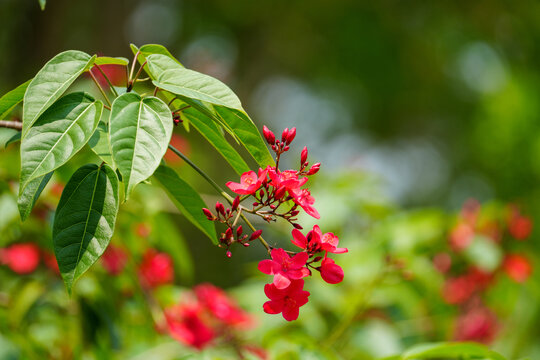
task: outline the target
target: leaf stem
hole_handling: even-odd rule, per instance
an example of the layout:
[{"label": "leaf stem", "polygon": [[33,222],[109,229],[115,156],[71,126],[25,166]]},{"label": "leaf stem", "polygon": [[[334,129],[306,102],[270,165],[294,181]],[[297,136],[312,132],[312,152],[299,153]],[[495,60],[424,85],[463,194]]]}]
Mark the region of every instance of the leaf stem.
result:
[{"label": "leaf stem", "polygon": [[140,74],[144,67],[147,63],[147,61],[145,61],[140,67],[137,72],[135,76],[131,82],[132,84],[136,82],[138,77],[139,77]]},{"label": "leaf stem", "polygon": [[22,122],[17,121],[1,120],[0,121],[0,127],[14,129],[20,131],[22,130]]},{"label": "leaf stem", "polygon": [[91,71],[89,72],[95,84],[96,84],[102,95],[108,104],[109,106],[113,106],[112,105],[109,99],[103,89],[94,75]]},{"label": "leaf stem", "polygon": [[105,78],[108,83],[109,86],[115,97],[118,97],[118,94],[112,83],[108,77],[98,64],[94,64],[101,73],[104,78]]},{"label": "leaf stem", "polygon": [[[213,186],[216,191],[228,201],[228,203],[232,205],[234,199],[228,194],[212,179],[208,175],[181,152],[169,143],[168,148],[181,158],[196,171],[208,182]],[[246,217],[244,214],[240,214],[242,218],[250,228],[253,232],[257,230]],[[267,250],[269,253],[271,249],[268,243],[260,235],[259,240]]]},{"label": "leaf stem", "polygon": [[140,50],[138,50],[134,57],[131,68],[131,70],[128,77],[128,85],[129,87],[129,83],[132,78],[134,71],[135,67],[135,63],[138,61],[138,57],[140,53]]}]

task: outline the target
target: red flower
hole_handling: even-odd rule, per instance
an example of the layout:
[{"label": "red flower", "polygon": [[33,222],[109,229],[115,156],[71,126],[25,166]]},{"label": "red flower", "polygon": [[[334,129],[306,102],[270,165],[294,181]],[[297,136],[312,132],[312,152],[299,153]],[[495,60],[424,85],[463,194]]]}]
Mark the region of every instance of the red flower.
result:
[{"label": "red flower", "polygon": [[521,255],[515,254],[510,254],[506,256],[504,261],[503,268],[510,278],[519,283],[523,282],[527,280],[531,274],[533,269],[531,264],[527,258]]},{"label": "red flower", "polygon": [[307,237],[302,234],[299,230],[293,228],[292,232],[293,240],[290,241],[297,246],[308,251],[311,254],[323,251],[338,254],[349,252],[347,248],[338,248],[339,238],[332,233],[328,233],[322,234],[319,225],[314,225],[313,230],[308,233]]},{"label": "red flower", "polygon": [[135,232],[137,235],[138,236],[142,238],[147,238],[151,233],[151,229],[149,225],[149,224],[142,222],[141,223],[137,223],[135,226]]},{"label": "red flower", "polygon": [[305,210],[307,214],[317,219],[321,218],[318,212],[312,205],[314,204],[315,200],[311,195],[309,190],[305,189],[298,189],[294,190],[289,190],[289,194],[293,197],[294,201]]},{"label": "red flower", "polygon": [[276,188],[284,187],[288,190],[298,190],[302,186],[308,181],[307,177],[300,179],[298,177],[298,171],[294,170],[288,170],[281,172],[277,172],[275,168],[268,167],[268,174],[271,180],[271,184]]},{"label": "red flower", "polygon": [[343,280],[344,276],[343,269],[339,265],[335,264],[334,260],[329,258],[324,258],[321,264],[320,270],[321,276],[325,282],[331,284],[335,284],[339,283]]},{"label": "red flower", "polygon": [[0,249],[0,263],[7,266],[16,273],[21,274],[27,274],[33,272],[39,264],[40,258],[40,250],[38,246],[32,243],[17,243],[19,244],[14,244],[6,248]]},{"label": "red flower", "polygon": [[196,348],[200,350],[207,346],[215,337],[214,331],[210,327],[206,325],[202,319],[201,313],[203,309],[199,304],[182,304],[165,310],[165,315],[170,335],[175,339],[185,344]]},{"label": "red flower", "polygon": [[444,285],[443,291],[442,295],[444,300],[449,304],[459,304],[463,303],[469,299],[473,294],[476,289],[474,283],[466,276],[461,276],[459,277],[447,279]]},{"label": "red flower", "polygon": [[236,302],[228,296],[223,290],[218,288],[211,284],[202,284],[195,287],[194,291],[200,303],[213,314],[215,318],[230,326],[248,327],[253,324],[250,316],[236,304]]},{"label": "red flower", "polygon": [[284,289],[279,289],[273,284],[266,284],[264,289],[266,296],[271,300],[264,303],[263,308],[266,313],[271,314],[275,314],[282,313],[285,320],[290,321],[296,320],[299,315],[299,308],[307,303],[308,301],[309,292],[303,290],[304,282],[303,280],[293,280],[290,284],[290,286]]},{"label": "red flower", "polygon": [[[189,142],[182,137],[174,133],[173,132],[170,142],[171,145],[185,154],[189,156],[190,152],[190,146]],[[183,160],[171,150],[167,148],[167,151],[164,156],[167,163],[174,165],[181,163]]]},{"label": "red flower", "polygon": [[259,262],[258,269],[265,274],[274,275],[273,284],[279,289],[283,289],[289,286],[292,280],[300,279],[309,275],[310,273],[308,269],[304,267],[309,257],[307,253],[303,252],[297,254],[292,258],[286,253],[284,249],[278,248],[280,249],[272,249],[271,254],[272,260],[266,259]]},{"label": "red flower", "polygon": [[173,280],[174,275],[173,262],[171,258],[168,254],[158,252],[153,249],[149,249],[145,254],[139,268],[139,273],[142,285],[148,288],[153,288],[164,284],[171,283]]},{"label": "red flower", "polygon": [[104,253],[101,258],[102,264],[104,268],[109,274],[114,276],[118,275],[122,272],[125,267],[127,260],[128,255],[122,248],[115,246],[111,244]]},{"label": "red flower", "polygon": [[495,315],[488,309],[484,307],[476,307],[463,314],[458,318],[455,333],[456,340],[461,341],[474,341],[487,344],[493,341],[497,331],[497,320]]},{"label": "red flower", "polygon": [[246,195],[255,193],[261,186],[264,180],[266,180],[267,170],[259,169],[259,173],[258,175],[253,171],[249,171],[242,174],[240,179],[240,183],[231,182],[231,180],[225,184],[234,192],[241,195]]},{"label": "red flower", "polygon": [[434,256],[433,260],[433,264],[437,271],[444,274],[450,270],[452,264],[452,260],[451,256],[447,253],[442,252],[444,253],[439,253]]},{"label": "red flower", "polygon": [[516,215],[511,218],[509,225],[509,232],[515,239],[519,240],[523,240],[527,238],[531,234],[533,225],[532,221],[529,217],[518,215]]},{"label": "red flower", "polygon": [[467,248],[470,244],[475,234],[474,230],[470,224],[464,223],[459,223],[451,230],[450,237],[450,243],[452,247],[455,251],[461,251]]}]

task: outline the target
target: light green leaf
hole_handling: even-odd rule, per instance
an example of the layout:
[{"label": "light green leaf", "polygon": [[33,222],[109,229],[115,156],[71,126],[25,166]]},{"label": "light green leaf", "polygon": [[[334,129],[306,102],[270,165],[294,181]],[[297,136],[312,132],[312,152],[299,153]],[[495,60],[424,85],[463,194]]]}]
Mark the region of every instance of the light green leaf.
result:
[{"label": "light green leaf", "polygon": [[164,165],[160,165],[154,174],[154,176],[183,215],[206,235],[207,235],[214,244],[217,244],[217,237],[215,228],[213,223],[207,219],[202,210],[206,205],[198,193],[190,185],[180,178],[178,174],[172,169]]},{"label": "light green leaf", "polygon": [[183,69],[183,66],[174,59],[168,56],[160,54],[152,54],[147,57],[148,70],[152,79],[157,79],[161,74],[167,70],[174,69]]},{"label": "light green leaf", "polygon": [[268,165],[274,164],[274,161],[270,153],[266,144],[254,123],[245,112],[220,106],[216,106],[215,109],[217,113],[232,130],[235,133],[242,144],[248,151],[261,167],[265,168]]},{"label": "light green leaf", "polygon": [[94,63],[94,64],[99,65],[122,65],[126,66],[129,64],[129,60],[127,58],[121,57],[96,57]]},{"label": "light green leaf", "polygon": [[88,144],[93,152],[98,156],[105,162],[110,165],[114,168],[116,168],[114,161],[112,157],[110,143],[109,135],[108,124],[103,121],[100,121],[96,130],[90,139],[89,138]]},{"label": "light green leaf", "polygon": [[89,164],[78,169],[73,175],[65,187],[56,211],[53,227],[53,240],[55,253],[62,276],[68,291],[70,294],[74,282],[97,261],[109,244],[113,233],[119,204],[118,181],[114,170],[107,165],[98,166],[94,164]]},{"label": "light green leaf", "polygon": [[25,137],[29,129],[36,121],[65,91],[79,76],[91,66],[95,58],[81,51],[70,50],[61,53],[57,55],[44,66],[31,81],[24,96],[23,111],[23,129],[22,136]]},{"label": "light green leaf", "polygon": [[194,128],[204,137],[208,140],[231,166],[239,175],[251,170],[244,160],[232,146],[227,141],[224,137],[222,132],[215,123],[206,119],[197,111],[191,108],[182,111],[182,116],[189,121]]},{"label": "light green leaf", "polygon": [[405,352],[402,356],[403,360],[429,359],[446,358],[460,359],[461,358],[499,360],[505,360],[504,357],[490,350],[486,347],[477,343],[467,342],[460,343],[454,342],[442,342],[440,343],[424,344],[418,345]]},{"label": "light green leaf", "polygon": [[16,88],[10,91],[4,95],[0,98],[0,119],[5,119],[8,114],[12,111],[14,107],[22,101],[27,88],[31,81],[32,80],[28,80],[28,81],[20,85]]},{"label": "light green leaf", "polygon": [[46,6],[46,0],[39,0],[39,4],[42,11],[44,11]]},{"label": "light green leaf", "polygon": [[55,102],[35,123],[22,140],[21,147],[21,160],[20,193],[24,191],[29,182],[56,169],[65,163],[85,145],[97,127],[104,105],[86,93],[79,92],[67,95]]},{"label": "light green leaf", "polygon": [[140,53],[138,59],[139,63],[142,64],[145,62],[147,57],[152,54],[159,54],[167,56],[173,59],[177,64],[182,65],[179,61],[174,58],[174,57],[164,46],[156,44],[147,44],[140,47],[142,48],[138,48],[133,44],[131,44],[130,47],[134,55],[140,50]]},{"label": "light green leaf", "polygon": [[11,143],[15,141],[14,138],[20,136],[20,131],[18,131],[14,129],[6,128],[0,128],[0,147],[5,148]]},{"label": "light green leaf", "polygon": [[51,171],[50,173],[44,175],[30,181],[23,191],[19,194],[18,201],[18,207],[20,215],[22,221],[26,220],[30,214],[32,209],[37,201],[43,190],[49,181],[55,171]]},{"label": "light green leaf", "polygon": [[155,97],[142,98],[136,93],[127,93],[117,97],[112,106],[109,126],[111,146],[113,158],[122,176],[126,192],[126,199],[128,198],[133,188],[139,183],[150,177],[158,166],[167,149],[172,134],[173,122],[171,112],[163,101]]},{"label": "light green leaf", "polygon": [[183,68],[168,69],[162,73],[157,80],[153,81],[154,85],[178,95],[184,96],[189,98],[207,102],[212,104],[219,105],[238,110],[243,110],[240,101],[234,92],[222,82],[210,76],[191,70]]}]

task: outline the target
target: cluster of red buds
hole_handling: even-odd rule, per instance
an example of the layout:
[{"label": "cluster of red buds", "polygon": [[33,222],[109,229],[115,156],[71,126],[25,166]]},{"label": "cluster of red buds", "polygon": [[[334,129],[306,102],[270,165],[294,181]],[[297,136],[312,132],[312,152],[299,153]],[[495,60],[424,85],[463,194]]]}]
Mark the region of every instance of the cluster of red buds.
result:
[{"label": "cluster of red buds", "polygon": [[[445,276],[445,283],[442,290],[443,299],[449,304],[459,307],[459,315],[455,331],[457,340],[469,340],[488,343],[493,340],[497,331],[497,318],[489,308],[483,302],[484,294],[496,283],[498,274],[504,273],[512,280],[519,283],[526,281],[532,273],[533,268],[528,258],[524,255],[513,252],[515,240],[522,241],[529,237],[532,231],[532,222],[530,218],[521,214],[517,207],[513,205],[507,207],[502,216],[494,216],[490,213],[483,214],[481,206],[476,200],[469,200],[464,204],[457,222],[450,231],[448,249],[435,255],[433,261],[435,268]],[[503,259],[495,268],[483,269],[475,264],[471,264],[470,256],[464,256],[475,241],[480,241],[479,238],[492,243],[503,254]]]},{"label": "cluster of red buds", "polygon": [[240,358],[244,358],[244,353],[248,352],[263,359],[267,357],[264,350],[250,345],[241,344],[238,332],[248,330],[255,325],[253,318],[241,308],[237,304],[226,292],[210,284],[199,284],[191,291],[185,294],[182,302],[164,310],[166,323],[164,327],[173,338],[184,344],[200,350],[216,344],[220,341],[224,344],[234,344]]},{"label": "cluster of red buds", "polygon": [[[284,129],[281,135],[281,140],[276,138],[274,133],[264,126],[263,134],[275,155],[275,166],[268,166],[264,169],[259,168],[257,172],[249,171],[241,175],[239,184],[231,181],[226,184],[229,189],[237,194],[230,208],[226,208],[221,202],[216,203],[216,215],[206,208],[202,210],[210,221],[218,221],[226,226],[226,230],[219,237],[220,246],[227,249],[227,256],[231,256],[230,247],[234,242],[245,246],[262,235],[259,229],[249,236],[243,233],[242,226],[237,226],[240,217],[247,213],[258,216],[267,222],[276,221],[279,217],[294,226],[292,233],[293,238],[292,243],[302,249],[298,253],[268,246],[271,259],[259,262],[259,270],[266,274],[274,275],[274,283],[265,285],[265,293],[271,299],[262,306],[265,312],[272,314],[282,313],[284,318],[290,321],[298,318],[299,308],[308,302],[309,292],[303,290],[304,286],[303,278],[312,274],[312,270],[318,271],[326,282],[333,284],[341,282],[344,276],[342,268],[327,256],[331,253],[337,254],[347,252],[346,248],[337,248],[339,238],[331,233],[323,234],[317,225],[305,236],[299,231],[304,228],[296,221],[301,210],[319,220],[320,215],[313,205],[315,200],[307,188],[303,188],[310,176],[316,174],[320,168],[320,162],[309,167],[307,147],[303,148],[300,155],[300,167],[296,170],[279,170],[280,156],[290,150],[290,146],[296,135],[296,128]],[[249,207],[240,204],[249,198]]]}]

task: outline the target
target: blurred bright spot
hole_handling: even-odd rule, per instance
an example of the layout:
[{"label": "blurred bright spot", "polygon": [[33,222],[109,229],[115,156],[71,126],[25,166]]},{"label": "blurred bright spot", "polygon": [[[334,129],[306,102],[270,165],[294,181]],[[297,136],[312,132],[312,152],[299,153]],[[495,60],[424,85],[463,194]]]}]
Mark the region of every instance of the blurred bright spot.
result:
[{"label": "blurred bright spot", "polygon": [[477,42],[468,45],[464,48],[459,56],[458,63],[459,71],[461,76],[467,85],[473,90],[482,93],[493,93],[498,91],[505,85],[507,78],[506,71],[503,63],[499,56],[492,47],[485,43],[481,42]]},{"label": "blurred bright spot", "polygon": [[153,43],[158,43],[165,46],[170,45],[181,22],[181,13],[174,4],[167,1],[156,1],[151,3],[141,3],[136,7],[126,23],[125,32],[129,42],[134,43],[139,46],[144,44]]},{"label": "blurred bright spot", "polygon": [[202,36],[189,43],[182,53],[179,58],[186,67],[212,76],[224,81],[229,77],[237,58],[237,46],[233,37],[227,35],[227,31],[222,31],[220,34],[214,33]]}]

